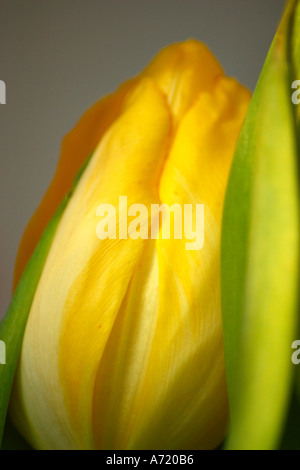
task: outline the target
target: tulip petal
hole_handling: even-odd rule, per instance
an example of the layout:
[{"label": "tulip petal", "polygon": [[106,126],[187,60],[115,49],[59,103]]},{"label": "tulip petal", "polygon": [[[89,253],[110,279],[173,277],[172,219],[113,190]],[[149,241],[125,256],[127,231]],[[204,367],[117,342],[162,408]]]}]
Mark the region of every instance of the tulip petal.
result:
[{"label": "tulip petal", "polygon": [[214,79],[223,74],[221,66],[205,45],[194,40],[190,40],[166,47],[139,76],[126,82],[114,93],[102,99],[86,111],[75,127],[64,138],[57,168],[53,179],[37,210],[31,219],[23,235],[19,248],[16,262],[14,278],[14,290],[27,263],[44,229],[54,213],[60,202],[70,189],[74,178],[88,156],[92,153],[106,131],[112,123],[120,114],[125,97],[143,77],[149,77],[154,79],[162,91],[167,97],[176,120],[180,118],[195,99],[200,91],[210,90],[214,83]]},{"label": "tulip petal", "polygon": [[132,79],[124,84],[113,94],[102,99],[85,112],[75,127],[63,139],[60,157],[54,177],[38,208],[28,224],[22,238],[19,248],[16,261],[14,277],[13,290],[15,290],[21,275],[45,228],[62,200],[71,189],[75,176],[89,156],[93,152],[101,138],[110,125],[120,114],[124,99],[131,88],[135,85],[136,79]]},{"label": "tulip petal", "polygon": [[[163,96],[151,79],[145,78],[126,101],[122,114],[109,129],[100,143],[73,196],[64,215],[55,238],[35,296],[25,334],[20,366],[16,383],[16,400],[21,408],[13,414],[22,413],[24,417],[29,416],[37,433],[42,436],[43,448],[93,448],[92,419],[93,389],[99,362],[136,265],[140,260],[146,240],[98,240],[96,233],[98,204],[107,202],[117,206],[119,195],[128,195],[128,205],[142,201],[147,206],[158,198],[158,180],[166,154],[171,124],[170,115]],[[41,441],[30,435],[30,442],[39,448]]]},{"label": "tulip petal", "polygon": [[219,268],[219,249],[222,203],[235,142],[242,124],[251,94],[233,80],[221,77],[212,93],[202,93],[186,114],[179,126],[161,177],[159,192],[161,204],[205,203],[205,244],[203,250],[191,251],[186,250],[187,239],[179,240],[153,240],[148,242],[143,257],[133,277],[125,299],[114,325],[98,371],[94,394],[94,429],[97,449],[176,449],[215,448],[224,438],[227,422],[227,400],[220,305]]},{"label": "tulip petal", "polygon": [[158,306],[159,278],[157,257],[155,245],[155,241],[149,240],[146,245],[141,259],[132,278],[127,292],[113,327],[97,372],[94,391],[94,425],[95,445],[97,449],[128,449],[129,439],[140,411],[139,406],[142,400],[144,389],[144,380],[148,365],[157,318]]},{"label": "tulip petal", "polygon": [[162,91],[167,96],[168,102],[176,125],[201,92],[207,92],[213,89],[218,78],[224,74],[222,67],[206,45],[196,40],[191,39],[180,43],[176,43],[166,47],[159,53],[144,71],[143,75],[153,78]]},{"label": "tulip petal", "polygon": [[297,179],[297,155],[294,112],[291,100],[290,37],[295,2],[291,2],[269,54],[251,103],[236,151],[225,200],[222,239],[221,277],[222,281],[222,302],[226,367],[230,406],[231,428],[226,448],[231,449],[273,449],[278,444],[290,395],[292,367],[291,356],[291,345],[296,331],[298,275],[299,263],[299,183]]},{"label": "tulip petal", "polygon": [[170,206],[174,203],[187,204],[204,204],[205,217],[204,234],[204,247],[200,250],[186,251],[186,240],[157,240],[160,287],[158,319],[147,373],[148,383],[141,408],[140,425],[132,437],[131,448],[166,448],[181,449],[202,448],[207,449],[216,447],[224,437],[227,421],[227,399],[224,366],[219,284],[219,247],[222,204],[230,165],[236,140],[244,118],[251,94],[233,80],[221,77],[212,92],[201,94],[180,124],[160,181],[160,200]]}]

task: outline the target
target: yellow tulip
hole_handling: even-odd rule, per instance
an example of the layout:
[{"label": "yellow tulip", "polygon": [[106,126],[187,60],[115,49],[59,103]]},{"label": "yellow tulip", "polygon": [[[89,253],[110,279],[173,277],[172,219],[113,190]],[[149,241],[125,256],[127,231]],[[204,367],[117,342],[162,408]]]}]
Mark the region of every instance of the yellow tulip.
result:
[{"label": "yellow tulip", "polygon": [[[38,210],[25,232],[17,258],[15,286],[47,222],[70,187],[75,175],[89,155],[93,154],[65,210],[55,236],[33,300],[23,342],[22,351],[11,397],[10,413],[15,426],[35,449],[209,449],[217,447],[225,437],[228,421],[228,408],[222,334],[219,269],[220,231],[224,195],[235,146],[250,99],[250,93],[234,79],[226,77],[220,65],[204,44],[190,40],[165,48],[138,77],[130,80],[90,109],[64,141],[56,175]],[[153,204],[204,204],[204,247],[198,250],[185,250],[186,239],[99,239],[96,234],[98,204],[113,204],[116,208],[121,195],[127,195],[129,205],[142,203],[148,208]]]}]

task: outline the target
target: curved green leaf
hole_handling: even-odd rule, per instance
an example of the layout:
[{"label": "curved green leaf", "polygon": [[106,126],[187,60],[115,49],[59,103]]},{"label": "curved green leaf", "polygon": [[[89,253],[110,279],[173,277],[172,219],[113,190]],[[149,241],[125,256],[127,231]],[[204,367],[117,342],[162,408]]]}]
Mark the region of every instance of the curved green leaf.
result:
[{"label": "curved green leaf", "polygon": [[0,339],[6,344],[6,365],[0,365],[0,441],[1,443],[4,428],[10,393],[17,364],[20,355],[23,337],[29,313],[36,289],[39,280],[55,233],[62,214],[66,206],[67,199],[61,205],[47,227],[25,269],[12,300],[6,315],[0,326]]},{"label": "curved green leaf", "polygon": [[281,436],[291,392],[292,377],[291,344],[296,335],[299,256],[299,181],[297,175],[297,148],[295,115],[291,98],[292,71],[291,50],[291,38],[296,2],[290,1],[282,22],[271,48],[250,105],[236,150],[229,180],[224,208],[222,232],[221,263],[222,305],[225,357],[231,419],[229,436],[226,443],[226,449],[271,449],[276,447]]}]

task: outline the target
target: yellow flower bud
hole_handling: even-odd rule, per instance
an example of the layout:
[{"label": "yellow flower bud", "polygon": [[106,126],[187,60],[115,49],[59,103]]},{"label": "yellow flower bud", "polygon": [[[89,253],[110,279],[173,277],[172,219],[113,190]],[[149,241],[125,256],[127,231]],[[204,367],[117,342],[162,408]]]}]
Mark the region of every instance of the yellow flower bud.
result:
[{"label": "yellow flower bud", "polygon": [[[225,437],[228,418],[228,409],[221,320],[219,268],[220,229],[224,196],[230,167],[236,143],[250,99],[250,93],[235,80],[226,77],[218,62],[203,44],[190,40],[164,49],[139,76],[126,83],[114,94],[99,102],[87,112],[64,141],[56,175],[37,212],[29,224],[20,247],[16,269],[16,283],[42,231],[60,201],[69,189],[75,174],[92,151],[92,156],[62,216],[34,297],[25,333],[22,350],[11,399],[10,411],[14,424],[33,447],[40,449],[214,449]],[[148,209],[154,204],[204,204],[204,245],[202,249],[186,250],[186,236],[178,239],[116,237],[100,240],[95,231],[98,223],[97,208],[102,204],[111,204],[116,208],[118,234],[125,224],[118,211],[120,196],[127,196],[127,205],[142,204]],[[150,229],[150,218],[146,226]]]}]

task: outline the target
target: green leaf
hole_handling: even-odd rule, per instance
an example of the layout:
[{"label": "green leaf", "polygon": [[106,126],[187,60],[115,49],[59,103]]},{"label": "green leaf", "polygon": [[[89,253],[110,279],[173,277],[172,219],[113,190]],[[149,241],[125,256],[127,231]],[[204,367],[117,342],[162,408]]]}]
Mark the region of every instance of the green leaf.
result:
[{"label": "green leaf", "polygon": [[[295,8],[294,21],[293,29],[292,46],[292,54],[294,73],[295,79],[300,79],[300,4],[298,1],[297,4]],[[297,109],[299,114],[299,106]]]},{"label": "green leaf", "polygon": [[[298,0],[296,7],[293,30],[292,47],[293,61],[294,79],[300,80],[300,3]],[[300,365],[296,369],[296,390],[295,394],[299,402],[297,418],[300,422]],[[298,149],[300,149],[300,103],[293,109],[295,109],[297,124],[297,129]],[[300,181],[300,150],[298,153],[298,171],[299,183]],[[300,323],[299,321],[297,339],[300,339]],[[300,318],[300,303],[298,309],[298,318]],[[298,99],[300,98],[299,87],[298,88],[298,94],[297,92]],[[299,443],[299,451],[300,449],[300,441]],[[293,87],[293,93],[295,90]],[[295,405],[293,409],[296,409]],[[297,399],[295,397],[294,401]]]},{"label": "green leaf", "polygon": [[285,429],[280,446],[280,450],[300,450],[300,440],[299,427],[300,407],[299,398],[295,390],[294,390],[288,415]]},{"label": "green leaf", "polygon": [[33,450],[29,445],[16,430],[10,420],[8,416],[6,420],[5,430],[3,436],[2,446],[1,450]]},{"label": "green leaf", "polygon": [[67,198],[63,202],[45,230],[37,246],[24,271],[6,315],[0,326],[0,337],[6,346],[6,365],[0,365],[0,381],[1,385],[0,394],[0,441],[1,443],[4,428],[10,393],[21,349],[23,337],[29,313],[36,289],[39,280],[58,225],[67,203]]},{"label": "green leaf", "polygon": [[297,333],[297,301],[299,258],[299,185],[297,161],[298,157],[295,111],[291,100],[293,72],[291,54],[291,38],[296,2],[290,1],[269,53],[250,105],[235,153],[225,200],[222,229],[221,267],[222,305],[225,357],[230,409],[230,431],[225,447],[229,449],[271,449],[277,446],[283,429],[291,392],[293,365],[291,361],[291,344]]},{"label": "green leaf", "polygon": [[0,340],[5,342],[6,349],[6,364],[0,364],[0,448],[2,441],[6,417],[12,385],[21,350],[24,333],[28,317],[36,289],[55,234],[63,213],[84,171],[90,160],[91,155],[85,163],[75,179],[74,184],[69,194],[61,203],[55,214],[46,228],[38,244],[23,273],[5,317],[0,325]]}]

